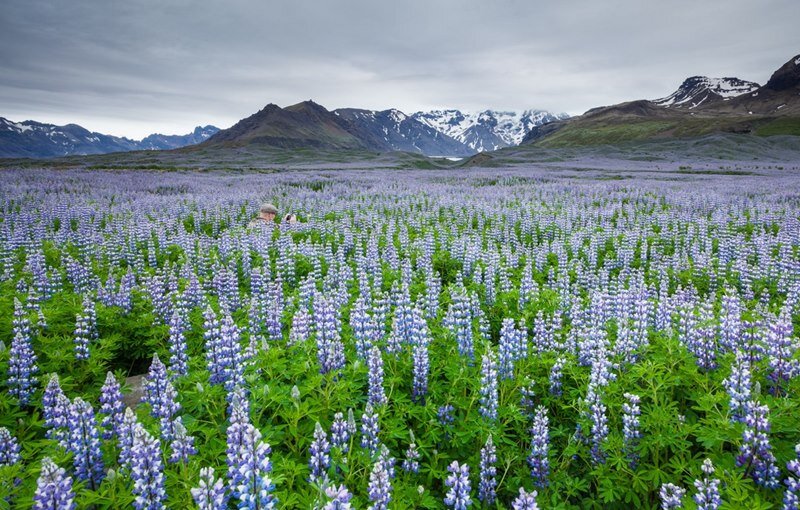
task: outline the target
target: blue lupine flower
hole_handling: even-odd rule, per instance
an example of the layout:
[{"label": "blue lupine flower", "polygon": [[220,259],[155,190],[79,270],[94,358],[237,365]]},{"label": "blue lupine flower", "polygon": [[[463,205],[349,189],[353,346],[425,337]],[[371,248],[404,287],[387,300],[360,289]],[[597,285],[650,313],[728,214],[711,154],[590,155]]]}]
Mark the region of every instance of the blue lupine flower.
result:
[{"label": "blue lupine flower", "polygon": [[787,488],[784,494],[783,505],[783,510],[798,510],[800,507],[800,443],[795,448],[796,457],[788,462],[786,466],[789,472],[789,476],[783,481]]},{"label": "blue lupine flower", "polygon": [[378,441],[379,428],[378,415],[375,413],[371,404],[367,403],[364,413],[362,415],[362,423],[361,428],[362,432],[361,441],[361,447],[369,449],[373,453],[378,450],[379,440]]},{"label": "blue lupine flower", "polygon": [[497,470],[495,465],[497,461],[496,448],[491,435],[489,435],[485,444],[480,453],[480,480],[478,488],[478,498],[485,506],[491,506],[496,498],[496,491],[497,483],[496,478]]},{"label": "blue lupine flower", "polygon": [[676,510],[682,508],[682,498],[686,495],[686,490],[671,483],[664,483],[661,487],[659,494],[661,502],[661,510]]},{"label": "blue lupine flower", "polygon": [[429,361],[429,354],[427,341],[413,345],[412,351],[413,367],[412,400],[417,403],[424,404],[428,389],[428,380],[430,368]]},{"label": "blue lupine flower", "polygon": [[50,457],[44,457],[42,461],[42,466],[40,475],[37,481],[37,487],[34,496],[33,510],[75,510],[74,495],[72,487],[72,478],[66,475],[66,471],[55,464]]},{"label": "blue lupine flower", "polygon": [[104,477],[104,468],[101,449],[100,434],[96,422],[95,414],[91,405],[78,397],[69,406],[67,425],[69,429],[67,449],[74,455],[75,474],[79,480],[86,481],[92,490],[96,489]]},{"label": "blue lupine flower", "polygon": [[452,297],[452,301],[444,320],[444,324],[454,336],[456,340],[459,354],[463,357],[472,360],[474,356],[472,321],[472,313],[470,300],[462,286],[454,290]]},{"label": "blue lupine flower", "polygon": [[4,427],[0,427],[0,467],[13,465],[20,461],[20,447],[16,438],[10,433],[8,429]]},{"label": "blue lupine flower", "polygon": [[148,433],[141,424],[137,424],[135,428],[133,445],[131,451],[130,476],[133,482],[134,506],[137,510],[160,510],[165,508],[164,501],[166,497],[164,482],[163,463],[161,457],[160,444],[159,440]]},{"label": "blue lupine flower", "polygon": [[183,463],[188,462],[189,458],[197,453],[197,451],[194,445],[195,438],[189,434],[182,422],[182,418],[179,416],[175,418],[172,426],[173,436],[171,444],[171,453],[169,459],[170,463]]},{"label": "blue lupine flower", "polygon": [[187,327],[185,318],[181,307],[176,307],[171,317],[169,324],[169,345],[170,355],[169,364],[170,371],[174,377],[178,377],[185,376],[188,372],[188,361],[187,348],[185,334]]},{"label": "blue lupine flower", "polygon": [[639,427],[639,417],[641,413],[639,407],[640,399],[637,395],[627,393],[623,394],[628,401],[622,405],[623,415],[623,438],[624,444],[623,448],[629,461],[629,465],[633,470],[636,467],[639,457],[636,451],[641,434]]},{"label": "blue lupine flower", "polygon": [[368,494],[369,500],[373,503],[369,506],[369,510],[387,510],[391,497],[392,488],[390,478],[383,462],[376,461],[373,465],[369,480],[368,489]]},{"label": "blue lupine flower", "polygon": [[745,406],[745,410],[743,438],[736,461],[738,467],[746,466],[747,470],[746,474],[750,474],[756,484],[773,489],[778,487],[779,483],[780,471],[776,464],[776,460],[772,452],[768,435],[770,428],[768,419],[769,407],[751,401]]},{"label": "blue lupine flower", "polygon": [[421,456],[418,450],[417,446],[413,441],[413,433],[412,436],[412,441],[409,445],[406,451],[405,459],[403,460],[402,467],[404,471],[412,473],[418,473],[419,469],[419,460]]},{"label": "blue lupine flower", "polygon": [[180,404],[176,402],[177,392],[169,379],[166,367],[160,360],[155,353],[147,376],[144,380],[144,401],[151,405],[151,415],[156,418],[160,419],[161,427],[161,436],[166,441],[171,441],[173,433],[173,418],[180,409]]},{"label": "blue lupine flower", "polygon": [[367,358],[368,378],[368,402],[374,406],[379,406],[385,404],[387,400],[383,386],[383,379],[384,375],[383,368],[383,362],[381,352],[377,346],[373,346],[370,350]]},{"label": "blue lupine flower", "polygon": [[44,391],[42,400],[43,414],[45,425],[48,429],[46,433],[49,438],[55,439],[66,446],[66,441],[68,434],[67,429],[67,425],[70,402],[61,389],[57,374],[51,374],[47,385]]},{"label": "blue lupine flower", "polygon": [[445,481],[445,485],[450,488],[447,493],[444,499],[445,505],[456,510],[466,510],[472,503],[470,495],[469,466],[466,464],[460,465],[457,461],[453,461],[447,468],[449,474]]},{"label": "blue lupine flower", "polygon": [[224,510],[228,508],[227,499],[226,488],[221,477],[216,479],[214,469],[209,467],[205,467],[200,469],[199,478],[199,486],[191,489],[191,493],[194,500],[200,510]]},{"label": "blue lupine flower", "polygon": [[710,479],[715,470],[713,465],[709,459],[705,459],[702,468],[705,475],[702,480],[698,479],[694,481],[694,485],[698,492],[692,497],[697,505],[698,510],[717,510],[722,503],[719,490],[720,480],[716,478]]},{"label": "blue lupine flower", "polygon": [[443,426],[448,426],[453,424],[455,418],[453,417],[454,408],[451,404],[447,404],[439,407],[437,412],[437,416],[439,423]]},{"label": "blue lupine flower", "polygon": [[494,352],[490,347],[482,358],[481,370],[480,405],[480,413],[491,422],[497,420],[498,398],[497,363]]},{"label": "blue lupine flower", "polygon": [[269,444],[263,441],[261,432],[249,422],[249,418],[238,403],[234,403],[234,409],[231,416],[231,422],[227,430],[227,441],[228,477],[232,495],[238,500],[239,509],[264,510],[272,509],[277,507],[277,499],[272,493],[274,486],[269,475],[272,469],[272,465],[268,456],[271,450]]},{"label": "blue lupine flower", "polygon": [[119,428],[124,415],[124,406],[119,382],[116,379],[112,372],[107,372],[105,382],[101,389],[101,393],[99,399],[101,406],[99,412],[104,415],[101,422],[103,429],[103,439],[110,439],[119,433]]},{"label": "blue lupine flower", "polygon": [[14,323],[12,327],[14,335],[9,352],[8,378],[9,394],[17,398],[21,406],[27,406],[35,390],[37,383],[35,375],[38,371],[36,364],[37,358],[32,347],[30,323],[23,311],[20,303],[15,297]]},{"label": "blue lupine flower", "polygon": [[310,479],[311,483],[318,482],[324,486],[327,481],[327,471],[330,466],[330,444],[328,440],[327,435],[318,421],[315,427],[314,438],[310,446],[310,453],[309,468],[311,472]]},{"label": "blue lupine flower", "polygon": [[514,500],[512,503],[513,510],[539,510],[536,500],[537,494],[536,490],[529,492],[525,491],[524,488],[520,487],[518,496]]},{"label": "blue lupine flower", "polygon": [[117,442],[119,450],[119,464],[124,469],[130,468],[132,457],[132,450],[136,431],[139,424],[135,414],[132,409],[128,407],[125,411],[119,427],[119,431],[117,435]]},{"label": "blue lupine flower", "polygon": [[334,486],[336,485],[331,485],[325,488],[325,496],[330,499],[322,508],[322,510],[351,510],[353,506],[349,503],[353,496],[344,485]]},{"label": "blue lupine flower", "polygon": [[549,379],[549,391],[551,395],[558,397],[562,395],[562,383],[563,369],[566,362],[565,358],[563,356],[559,356],[551,369]]},{"label": "blue lupine flower", "polygon": [[779,317],[770,322],[766,337],[766,342],[770,371],[767,377],[771,383],[771,391],[777,395],[781,395],[789,380],[800,371],[800,362],[795,357],[798,347],[792,335],[793,329],[791,315],[788,310],[784,310]]},{"label": "blue lupine flower", "polygon": [[340,449],[345,454],[349,449],[349,440],[351,435],[347,424],[342,413],[340,412],[335,413],[333,422],[331,426],[331,442],[332,446]]},{"label": "blue lupine flower", "polygon": [[536,409],[531,430],[531,452],[528,458],[528,462],[531,469],[531,475],[537,487],[545,487],[548,485],[549,471],[549,431],[547,410],[544,406],[540,406]]},{"label": "blue lupine flower", "polygon": [[743,422],[745,418],[746,408],[751,399],[752,384],[751,379],[750,362],[747,356],[743,351],[737,350],[735,360],[731,365],[731,374],[723,381],[723,385],[728,393],[731,413],[731,422]]},{"label": "blue lupine flower", "polygon": [[314,301],[314,321],[315,325],[318,361],[320,366],[320,373],[325,374],[332,372],[337,372],[345,366],[344,346],[340,338],[339,323],[335,309],[330,301],[319,294]]},{"label": "blue lupine flower", "polygon": [[229,394],[236,388],[240,386],[244,383],[244,373],[245,363],[243,362],[241,345],[240,331],[229,312],[224,311],[220,327],[220,343],[219,358],[222,369],[224,381],[224,386]]}]

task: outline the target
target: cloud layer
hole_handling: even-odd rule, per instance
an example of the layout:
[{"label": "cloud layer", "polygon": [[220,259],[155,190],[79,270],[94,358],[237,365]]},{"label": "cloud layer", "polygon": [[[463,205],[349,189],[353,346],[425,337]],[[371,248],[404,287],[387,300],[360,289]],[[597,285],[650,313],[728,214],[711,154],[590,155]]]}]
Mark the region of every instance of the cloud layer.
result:
[{"label": "cloud layer", "polygon": [[690,75],[732,76],[763,83],[775,69],[797,53],[797,0],[654,1],[626,0],[544,2],[539,0],[406,0],[395,3],[371,0],[169,1],[5,0],[0,7],[0,115],[15,120],[33,119],[57,123],[77,122],[92,130],[137,138],[153,132],[182,133],[201,123],[227,127],[271,102],[284,106],[310,98],[327,107],[398,108],[409,113],[423,109],[450,107],[469,110],[542,108],[576,114],[596,106],[632,99],[661,97],[669,94]]}]

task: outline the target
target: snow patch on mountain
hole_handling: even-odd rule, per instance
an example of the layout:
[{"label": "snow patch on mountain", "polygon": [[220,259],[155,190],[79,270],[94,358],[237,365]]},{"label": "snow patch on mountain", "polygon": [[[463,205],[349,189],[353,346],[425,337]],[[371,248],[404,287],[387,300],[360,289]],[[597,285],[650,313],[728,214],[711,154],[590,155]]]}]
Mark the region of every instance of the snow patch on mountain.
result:
[{"label": "snow patch on mountain", "polygon": [[500,148],[519,144],[530,129],[536,126],[550,122],[567,118],[567,114],[555,114],[542,110],[526,110],[521,112],[486,110],[479,112],[464,112],[452,109],[413,113],[412,117],[444,134],[465,144],[473,150],[478,152],[495,150]]},{"label": "snow patch on mountain", "polygon": [[711,78],[703,76],[694,76],[685,80],[677,90],[667,97],[653,100],[655,104],[665,107],[693,109],[708,101],[720,100],[727,100],[744,94],[751,93],[760,88],[759,84],[735,78]]}]

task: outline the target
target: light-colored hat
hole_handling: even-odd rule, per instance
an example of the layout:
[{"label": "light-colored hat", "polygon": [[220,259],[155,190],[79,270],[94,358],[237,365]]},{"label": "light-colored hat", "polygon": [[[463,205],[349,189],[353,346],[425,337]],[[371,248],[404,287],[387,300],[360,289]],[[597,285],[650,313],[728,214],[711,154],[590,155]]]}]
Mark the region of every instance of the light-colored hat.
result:
[{"label": "light-colored hat", "polygon": [[277,214],[278,212],[277,208],[272,204],[270,203],[265,203],[260,206],[260,212],[262,213],[266,213]]}]

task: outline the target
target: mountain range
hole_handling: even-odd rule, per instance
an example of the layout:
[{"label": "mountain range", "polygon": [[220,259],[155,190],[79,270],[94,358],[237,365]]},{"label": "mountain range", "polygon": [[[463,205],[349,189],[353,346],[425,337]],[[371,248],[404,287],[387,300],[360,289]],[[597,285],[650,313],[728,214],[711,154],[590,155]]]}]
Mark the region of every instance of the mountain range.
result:
[{"label": "mountain range", "polygon": [[315,102],[309,100],[284,108],[271,104],[198,145],[197,149],[240,147],[255,145],[279,148],[311,148],[329,150],[349,149],[382,152],[401,151],[441,157],[462,157],[486,150],[492,150],[518,144],[530,129],[546,122],[567,118],[566,114],[554,114],[540,110],[529,110],[519,113],[487,110],[479,113],[463,113],[458,110],[438,110],[408,115],[396,109],[377,111],[347,108],[330,111]]},{"label": "mountain range", "polygon": [[712,78],[697,76],[686,79],[673,94],[656,100],[639,100],[591,109],[582,115],[534,127],[525,137],[522,143],[550,147],[609,144],[638,140],[699,137],[716,133],[730,133],[760,135],[800,135],[800,54],[788,61],[773,73],[765,85],[733,78]]},{"label": "mountain range", "polygon": [[152,134],[139,141],[92,132],[76,124],[60,126],[28,120],[21,122],[16,122],[0,117],[0,157],[26,157],[37,158],[76,155],[102,154],[114,152],[141,150],[158,150],[173,149],[202,142],[218,132],[219,128],[212,126],[199,126],[191,133],[184,135],[172,135]]}]

